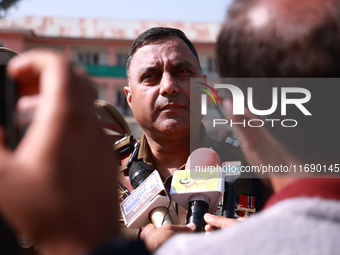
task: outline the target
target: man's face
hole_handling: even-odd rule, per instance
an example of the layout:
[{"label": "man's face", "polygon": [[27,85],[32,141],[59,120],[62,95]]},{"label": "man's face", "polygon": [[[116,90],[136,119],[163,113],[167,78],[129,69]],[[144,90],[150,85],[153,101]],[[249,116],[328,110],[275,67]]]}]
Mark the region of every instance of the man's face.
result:
[{"label": "man's face", "polygon": [[197,60],[186,44],[179,37],[170,37],[161,41],[143,46],[136,51],[131,62],[129,71],[130,89],[125,86],[125,92],[127,97],[128,103],[131,108],[138,123],[147,134],[158,135],[179,135],[185,133],[190,134],[190,78],[201,78],[201,73],[200,68]]}]

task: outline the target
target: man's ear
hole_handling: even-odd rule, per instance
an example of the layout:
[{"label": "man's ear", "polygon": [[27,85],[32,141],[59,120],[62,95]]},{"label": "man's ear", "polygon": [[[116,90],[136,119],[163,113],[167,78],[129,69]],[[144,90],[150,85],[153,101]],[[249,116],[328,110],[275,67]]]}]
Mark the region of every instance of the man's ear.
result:
[{"label": "man's ear", "polygon": [[207,75],[203,75],[202,78],[204,79],[204,83],[207,84]]},{"label": "man's ear", "polygon": [[127,102],[130,108],[132,109],[132,95],[131,91],[130,86],[126,86],[125,85],[124,90],[126,96]]}]

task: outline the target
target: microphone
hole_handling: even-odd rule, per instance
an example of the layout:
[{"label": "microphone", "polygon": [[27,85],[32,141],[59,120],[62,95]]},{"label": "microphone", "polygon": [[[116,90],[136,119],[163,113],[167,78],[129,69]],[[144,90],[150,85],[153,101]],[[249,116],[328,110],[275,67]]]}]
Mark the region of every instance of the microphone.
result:
[{"label": "microphone", "polygon": [[[138,161],[134,164],[132,164],[129,170],[129,176],[131,183],[133,189],[136,189],[148,176],[152,174],[153,171],[151,167],[146,163],[142,161]],[[165,207],[154,208],[150,213],[150,216],[151,220],[156,228],[157,228],[164,224],[173,224],[172,220],[171,219],[168,215],[166,217],[167,208]]]},{"label": "microphone", "polygon": [[235,184],[236,182],[239,178],[241,173],[240,171],[240,167],[242,163],[239,161],[234,161],[230,162],[225,162],[223,166],[223,167],[229,170],[225,172],[225,180],[226,190],[224,194],[222,215],[225,217],[230,218],[234,218],[235,208]]},{"label": "microphone", "polygon": [[129,169],[129,176],[132,188],[135,189],[153,172],[152,168],[146,163],[142,161],[138,161],[131,165],[131,166]]},{"label": "microphone", "polygon": [[131,182],[131,184],[134,189],[130,195],[120,205],[122,214],[125,224],[129,228],[135,228],[142,227],[151,222],[157,228],[164,224],[179,224],[179,220],[165,187],[157,170],[153,171],[149,165],[142,161],[138,161],[130,167],[129,175]]},{"label": "microphone", "polygon": [[170,194],[173,200],[184,208],[188,210],[187,219],[187,223],[193,222],[196,226],[195,232],[200,232],[203,228],[203,217],[206,212],[213,213],[222,197],[224,189],[224,179],[225,175],[220,166],[220,159],[218,155],[214,150],[207,148],[199,148],[191,153],[187,161],[185,169],[174,172],[172,181]]}]

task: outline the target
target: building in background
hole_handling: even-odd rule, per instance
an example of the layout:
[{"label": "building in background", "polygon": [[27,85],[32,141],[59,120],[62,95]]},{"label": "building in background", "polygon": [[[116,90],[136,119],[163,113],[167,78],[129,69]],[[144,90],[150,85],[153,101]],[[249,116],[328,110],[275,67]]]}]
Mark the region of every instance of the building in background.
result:
[{"label": "building in background", "polygon": [[217,78],[215,50],[215,43],[221,24],[214,23],[163,22],[143,21],[108,20],[92,19],[45,17],[26,17],[13,20],[0,20],[0,46],[11,48],[20,54],[23,51],[35,48],[52,48],[61,52],[68,60],[77,65],[83,66],[87,71],[96,85],[97,95],[98,99],[106,100],[113,105],[122,113],[129,124],[134,134],[138,137],[137,125],[129,108],[126,102],[125,95],[123,88],[127,83],[125,64],[130,47],[137,36],[144,31],[149,28],[158,26],[178,28],[185,32],[188,37],[193,43],[197,50],[203,71],[210,78]]}]

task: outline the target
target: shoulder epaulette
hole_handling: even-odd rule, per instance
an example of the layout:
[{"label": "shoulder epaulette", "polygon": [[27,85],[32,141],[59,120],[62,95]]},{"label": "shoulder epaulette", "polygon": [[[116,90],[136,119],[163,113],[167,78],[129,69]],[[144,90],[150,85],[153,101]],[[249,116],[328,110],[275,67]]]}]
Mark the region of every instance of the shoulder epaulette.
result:
[{"label": "shoulder epaulette", "polygon": [[130,150],[132,150],[134,145],[136,141],[137,140],[133,138],[133,135],[128,135],[130,136],[126,136],[115,142],[114,146],[114,150],[120,153],[121,154],[123,154]]}]

